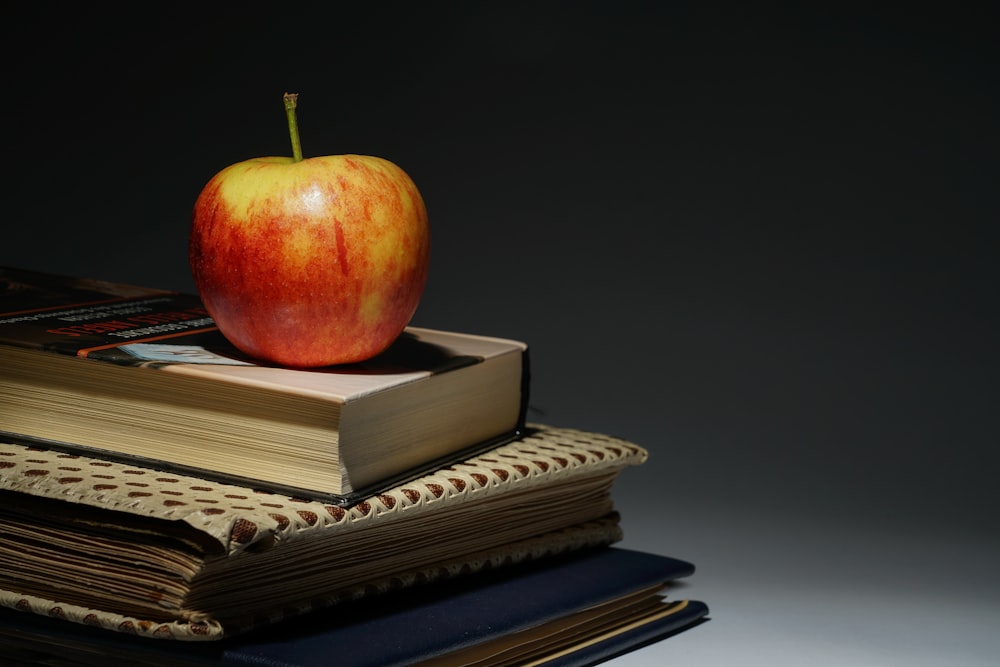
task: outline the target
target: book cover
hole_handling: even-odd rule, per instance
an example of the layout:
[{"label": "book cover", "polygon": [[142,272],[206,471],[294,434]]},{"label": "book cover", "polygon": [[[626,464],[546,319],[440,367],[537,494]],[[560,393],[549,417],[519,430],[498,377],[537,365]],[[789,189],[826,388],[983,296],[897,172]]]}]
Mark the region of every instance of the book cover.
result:
[{"label": "book cover", "polygon": [[0,267],[0,431],[12,437],[241,484],[261,483],[278,490],[346,504],[514,437],[523,429],[530,387],[527,344],[507,339],[411,327],[385,353],[365,363],[300,371],[260,363],[241,354],[222,336],[196,296],[135,286]]},{"label": "book cover", "polygon": [[554,667],[587,667],[690,628],[707,619],[709,607],[698,600],[670,599],[668,584],[693,574],[695,565],[677,558],[614,547],[606,547],[470,576],[438,586],[397,592],[320,612],[235,640],[196,646],[150,642],[99,632],[13,612],[0,613],[0,645],[6,658],[28,664],[37,661],[70,660],[59,664],[105,664],[110,658],[138,665],[246,665],[296,667],[397,667],[427,664],[496,666],[533,664]]},{"label": "book cover", "polygon": [[618,541],[622,536],[610,491],[622,470],[645,462],[648,453],[639,446],[617,438],[570,429],[532,426],[524,437],[346,508],[81,456],[15,444],[0,444],[0,606],[152,639],[210,641],[238,635],[265,624],[350,600]]}]

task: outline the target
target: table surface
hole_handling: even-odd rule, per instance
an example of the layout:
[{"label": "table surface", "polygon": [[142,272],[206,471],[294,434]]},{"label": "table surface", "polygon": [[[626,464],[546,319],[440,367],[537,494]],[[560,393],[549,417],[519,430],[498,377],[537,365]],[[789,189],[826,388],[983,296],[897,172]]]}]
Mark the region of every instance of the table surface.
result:
[{"label": "table surface", "polygon": [[626,533],[622,546],[686,558],[698,567],[694,575],[669,591],[673,597],[700,599],[710,606],[709,620],[682,633],[613,660],[616,666],[676,665],[861,666],[906,665],[910,667],[957,665],[971,667],[997,664],[1000,647],[1000,587],[995,579],[1000,547],[996,526],[965,532],[931,522],[880,521],[862,513],[813,518],[791,506],[784,512],[755,508],[752,503],[686,505],[681,495],[672,504],[669,490],[661,503],[652,508],[642,495],[655,493],[654,473],[638,470],[623,475],[618,497]]}]

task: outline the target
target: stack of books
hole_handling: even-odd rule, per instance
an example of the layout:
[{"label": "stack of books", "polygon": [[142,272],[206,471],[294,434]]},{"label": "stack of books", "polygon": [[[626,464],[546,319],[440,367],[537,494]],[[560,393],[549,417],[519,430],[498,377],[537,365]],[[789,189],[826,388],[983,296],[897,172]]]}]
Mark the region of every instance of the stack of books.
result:
[{"label": "stack of books", "polygon": [[519,341],[410,327],[385,355],[355,366],[300,371],[265,365],[241,355],[223,338],[194,295],[8,268],[0,270],[0,639],[5,659],[20,663],[106,664],[110,657],[134,664],[235,664],[338,665],[453,665],[590,664],[706,619],[707,607],[699,601],[667,599],[666,584],[695,570],[689,562],[615,547],[622,534],[611,491],[620,472],[647,460],[644,448],[607,435],[526,423],[530,376],[527,345]]}]

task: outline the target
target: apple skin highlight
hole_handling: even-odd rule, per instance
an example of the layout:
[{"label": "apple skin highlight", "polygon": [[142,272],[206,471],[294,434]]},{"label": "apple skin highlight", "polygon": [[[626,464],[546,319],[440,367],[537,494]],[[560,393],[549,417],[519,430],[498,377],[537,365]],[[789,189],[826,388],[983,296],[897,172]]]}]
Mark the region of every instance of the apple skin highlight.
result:
[{"label": "apple skin highlight", "polygon": [[401,333],[415,313],[427,281],[430,253],[428,217],[423,199],[410,177],[394,163],[373,156],[333,155],[294,161],[289,157],[265,157],[240,162],[223,169],[208,182],[195,202],[189,247],[189,259],[195,283],[206,308],[228,340],[245,353],[260,360],[293,367],[315,367],[364,361],[384,351]]}]

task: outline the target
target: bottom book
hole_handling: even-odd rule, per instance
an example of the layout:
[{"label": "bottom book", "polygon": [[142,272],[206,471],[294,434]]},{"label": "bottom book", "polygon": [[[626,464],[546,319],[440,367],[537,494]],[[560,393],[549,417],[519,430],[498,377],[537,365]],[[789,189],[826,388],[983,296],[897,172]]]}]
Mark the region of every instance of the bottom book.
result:
[{"label": "bottom book", "polygon": [[295,667],[378,667],[426,665],[487,667],[537,665],[549,667],[582,667],[595,664],[662,639],[708,619],[708,607],[700,601],[668,599],[664,590],[671,581],[694,574],[693,564],[669,557],[614,547],[604,547],[583,553],[528,563],[508,569],[483,572],[439,585],[415,588],[366,599],[297,618],[244,637],[209,643],[155,642],[5,609],[0,610],[0,652],[6,665],[50,664],[69,665],[108,665],[114,661],[137,665],[245,665]]}]

